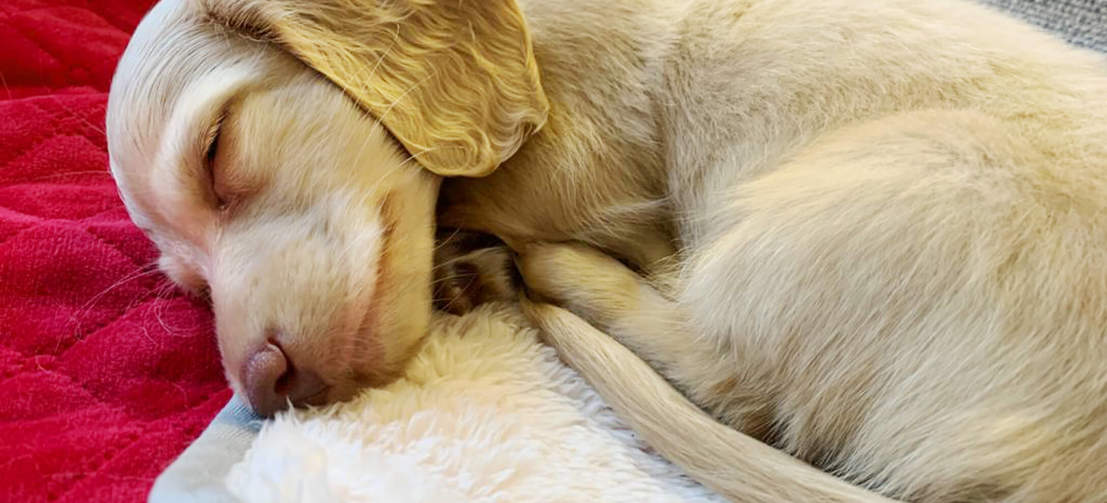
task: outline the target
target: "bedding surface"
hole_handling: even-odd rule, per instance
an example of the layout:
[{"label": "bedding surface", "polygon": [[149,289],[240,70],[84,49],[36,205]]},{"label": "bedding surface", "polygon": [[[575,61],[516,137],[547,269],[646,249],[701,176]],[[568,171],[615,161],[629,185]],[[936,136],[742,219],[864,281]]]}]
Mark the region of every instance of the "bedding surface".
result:
[{"label": "bedding surface", "polygon": [[1009,12],[1037,26],[1056,33],[1074,45],[1100,50],[1107,50],[1107,0],[983,0],[983,2]]},{"label": "bedding surface", "polygon": [[413,503],[436,502],[513,503],[577,502],[629,503],[724,503],[722,498],[684,476],[681,470],[649,450],[578,374],[562,364],[553,348],[540,344],[537,332],[514,304],[485,304],[461,317],[441,313],[431,325],[427,343],[414,358],[405,377],[385,387],[365,391],[352,401],[316,410],[279,414],[275,420],[267,422],[241,461],[231,465],[224,484],[191,491],[186,498],[156,486],[150,503],[218,500],[248,503]]},{"label": "bedding surface", "polygon": [[156,252],[125,214],[109,174],[102,118],[112,71],[130,32],[153,2],[149,0],[6,0],[0,3],[0,502],[122,502],[143,500],[156,477],[201,431],[231,396],[222,378],[207,308],[182,297],[149,267]]},{"label": "bedding surface", "polygon": [[[130,32],[154,0],[5,0],[0,3],[0,502],[120,502],[144,500],[156,476],[198,436],[231,396],[222,377],[208,308],[181,295],[151,268],[156,251],[127,218],[108,172],[102,121],[111,74]],[[1107,49],[1107,0],[983,0],[1057,32],[1076,45]],[[175,474],[192,474],[189,484],[222,484],[223,472],[215,473],[209,468],[240,459],[254,431],[242,426],[252,418],[233,406],[206,443],[200,442],[166,475],[171,489]],[[212,455],[228,462],[212,466]],[[228,430],[240,441],[227,443]]]}]

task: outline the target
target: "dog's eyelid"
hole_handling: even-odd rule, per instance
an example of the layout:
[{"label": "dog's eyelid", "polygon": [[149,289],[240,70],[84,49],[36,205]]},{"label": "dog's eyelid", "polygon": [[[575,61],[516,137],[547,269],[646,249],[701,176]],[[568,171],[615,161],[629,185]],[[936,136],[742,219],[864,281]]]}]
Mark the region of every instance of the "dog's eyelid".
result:
[{"label": "dog's eyelid", "polygon": [[224,210],[228,203],[226,199],[218,190],[216,158],[218,153],[219,143],[227,117],[227,110],[223,109],[212,124],[205,137],[205,148],[203,161],[205,165],[209,187],[218,210]]},{"label": "dog's eyelid", "polygon": [[223,123],[225,119],[225,114],[221,114],[209,129],[206,136],[206,143],[205,159],[209,164],[213,162],[216,152],[217,152],[218,142],[222,129]]}]

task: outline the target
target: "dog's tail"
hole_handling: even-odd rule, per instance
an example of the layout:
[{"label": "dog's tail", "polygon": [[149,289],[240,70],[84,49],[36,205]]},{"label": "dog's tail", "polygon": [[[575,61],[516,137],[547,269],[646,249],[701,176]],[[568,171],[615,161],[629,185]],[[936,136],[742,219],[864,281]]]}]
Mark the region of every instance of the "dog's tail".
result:
[{"label": "dog's tail", "polygon": [[690,477],[733,501],[774,503],[787,502],[889,502],[894,501],[839,479],[740,432],[717,422],[682,395],[642,360],[616,341],[567,310],[552,305],[535,303],[522,299],[523,310],[555,344],[563,359],[584,376],[622,419],[628,422],[646,443],[670,461],[684,469]]}]

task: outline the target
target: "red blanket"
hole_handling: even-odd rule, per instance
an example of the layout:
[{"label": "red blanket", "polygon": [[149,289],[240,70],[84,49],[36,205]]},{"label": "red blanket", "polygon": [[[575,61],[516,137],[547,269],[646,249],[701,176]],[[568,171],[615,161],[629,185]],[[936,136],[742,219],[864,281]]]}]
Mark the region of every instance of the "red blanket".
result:
[{"label": "red blanket", "polygon": [[0,3],[0,369],[0,501],[26,503],[52,501],[96,502],[142,501],[157,474],[194,439],[231,395],[223,382],[208,309],[182,296],[149,266],[157,252],[128,219],[108,171],[103,117],[111,75],[129,34],[153,0],[5,0]]}]

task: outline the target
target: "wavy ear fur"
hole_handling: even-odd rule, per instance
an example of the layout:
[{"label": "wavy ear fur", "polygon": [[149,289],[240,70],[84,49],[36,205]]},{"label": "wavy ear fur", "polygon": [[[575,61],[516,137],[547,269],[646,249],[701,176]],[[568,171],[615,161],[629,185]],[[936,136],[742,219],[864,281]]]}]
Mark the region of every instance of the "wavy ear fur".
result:
[{"label": "wavy ear fur", "polygon": [[549,106],[542,88],[526,24],[514,0],[196,0],[211,19],[252,36],[276,42],[339,86],[385,126],[424,167],[439,175],[480,177],[489,174],[516,152],[524,140],[544,124]]}]

